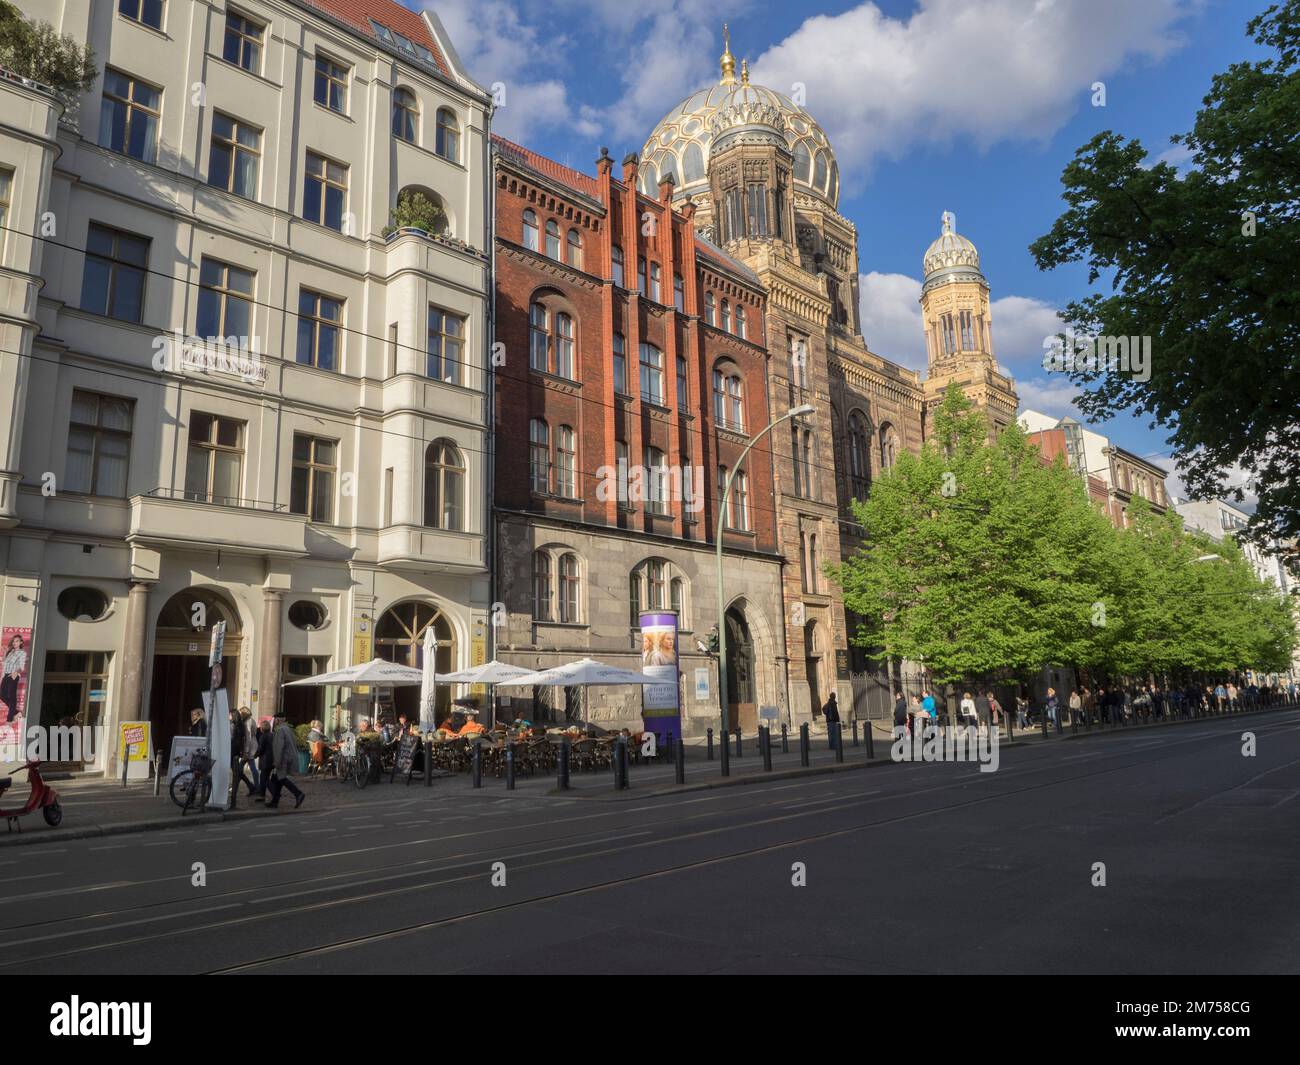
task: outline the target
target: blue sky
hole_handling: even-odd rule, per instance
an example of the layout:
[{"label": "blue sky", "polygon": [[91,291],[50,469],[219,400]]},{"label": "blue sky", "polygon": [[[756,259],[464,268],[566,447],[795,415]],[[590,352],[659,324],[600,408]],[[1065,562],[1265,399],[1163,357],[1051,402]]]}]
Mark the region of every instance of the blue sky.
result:
[{"label": "blue sky", "polygon": [[[1026,246],[1049,228],[1061,210],[1059,174],[1077,148],[1103,128],[1140,138],[1155,157],[1170,149],[1169,135],[1189,128],[1214,73],[1259,53],[1244,28],[1267,0],[883,0],[798,6],[764,0],[700,3],[683,0],[443,0],[434,4],[405,0],[411,8],[433,7],[474,76],[483,83],[504,82],[507,100],[494,119],[499,132],[588,173],[603,144],[617,158],[638,149],[659,118],[691,92],[716,80],[722,21],[730,22],[733,53],[749,58],[752,80],[789,94],[795,81],[806,86],[806,107],[824,126],[839,159],[844,187],[839,209],[858,226],[864,334],[873,351],[906,365],[924,368],[918,305],[921,254],[938,232],[943,209],[955,212],[958,230],[977,244],[992,291],[994,343],[999,361],[1015,375],[1024,404],[1055,414],[1072,413],[1068,380],[1041,370],[1042,339],[1055,328],[1055,309],[1086,291],[1083,267],[1039,273]],[[1121,445],[1170,467],[1165,433],[1129,416],[1096,426]],[[1092,106],[1093,82],[1105,83],[1105,107]]]}]

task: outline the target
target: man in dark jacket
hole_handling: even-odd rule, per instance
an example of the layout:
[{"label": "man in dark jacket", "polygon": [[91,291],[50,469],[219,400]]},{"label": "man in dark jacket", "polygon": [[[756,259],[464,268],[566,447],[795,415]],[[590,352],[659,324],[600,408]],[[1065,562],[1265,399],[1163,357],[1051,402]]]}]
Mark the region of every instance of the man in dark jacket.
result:
[{"label": "man in dark jacket", "polygon": [[246,760],[244,751],[246,735],[243,728],[243,723],[238,711],[233,709],[229,712],[230,732],[230,750],[231,782],[230,807],[235,809],[240,780],[246,785],[248,797],[256,795],[256,787],[244,771]]},{"label": "man in dark jacket", "polygon": [[269,722],[263,722],[259,725],[256,737],[256,758],[259,775],[259,784],[256,797],[258,801],[265,801],[266,792],[270,783],[270,775],[274,762],[273,752]]},{"label": "man in dark jacket", "polygon": [[975,697],[974,700],[978,722],[981,728],[986,729],[991,722],[991,709],[988,694],[984,692],[978,692]]},{"label": "man in dark jacket", "polygon": [[908,727],[908,713],[906,699],[902,692],[898,692],[896,698],[894,705],[894,723],[895,729]]},{"label": "man in dark jacket", "polygon": [[295,773],[298,759],[296,735],[281,713],[277,715],[270,734],[273,762],[270,788],[272,795],[271,801],[266,804],[269,809],[278,807],[282,790],[287,789],[295,798],[295,808],[301,805],[306,796],[293,782],[291,777]]}]

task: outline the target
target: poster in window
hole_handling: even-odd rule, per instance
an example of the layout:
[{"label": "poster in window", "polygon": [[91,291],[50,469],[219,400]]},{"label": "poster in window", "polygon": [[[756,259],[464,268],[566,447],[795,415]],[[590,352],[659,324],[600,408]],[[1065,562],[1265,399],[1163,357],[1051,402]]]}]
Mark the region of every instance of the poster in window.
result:
[{"label": "poster in window", "polygon": [[32,629],[28,627],[5,626],[0,632],[3,640],[3,671],[0,675],[0,745],[21,745],[24,734],[24,725],[27,714],[27,697],[30,670]]}]

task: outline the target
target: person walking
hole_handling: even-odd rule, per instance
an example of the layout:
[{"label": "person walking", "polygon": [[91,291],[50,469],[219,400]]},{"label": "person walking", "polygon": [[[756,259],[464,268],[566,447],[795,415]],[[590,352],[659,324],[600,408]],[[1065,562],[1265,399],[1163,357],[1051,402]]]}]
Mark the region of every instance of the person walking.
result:
[{"label": "person walking", "polygon": [[1028,719],[1028,708],[1029,704],[1028,699],[1021,694],[1017,694],[1015,698],[1015,703],[1017,722],[1018,726],[1023,730],[1029,728]]},{"label": "person walking", "polygon": [[261,780],[257,760],[257,729],[249,707],[245,706],[239,708],[240,726],[240,735],[242,739],[244,760],[253,782],[255,794],[261,794]]},{"label": "person walking", "polygon": [[959,705],[959,714],[962,724],[966,726],[977,725],[978,721],[975,702],[970,692],[968,691],[964,693]]},{"label": "person walking", "polygon": [[975,696],[974,707],[981,735],[985,734],[991,721],[991,706],[989,696],[986,692],[980,692]]},{"label": "person walking", "polygon": [[274,728],[271,732],[271,743],[273,759],[270,780],[271,800],[266,804],[268,808],[278,808],[282,789],[288,789],[295,798],[295,809],[301,805],[306,795],[294,784],[291,778],[296,771],[298,758],[296,735],[281,713],[276,715]]},{"label": "person walking", "polygon": [[246,785],[249,799],[256,795],[256,787],[245,774],[243,769],[245,762],[245,742],[246,736],[238,710],[231,709],[229,713],[230,731],[230,762],[231,770],[230,809],[236,808],[240,780]]},{"label": "person walking", "polygon": [[270,723],[264,721],[259,724],[256,735],[256,746],[255,753],[259,774],[258,790],[256,797],[257,801],[265,801],[268,788],[270,784],[270,776],[274,761]]},{"label": "person walking", "polygon": [[1083,702],[1082,697],[1077,689],[1072,689],[1068,699],[1072,726],[1077,726],[1083,707]]},{"label": "person walking", "polygon": [[905,728],[910,735],[911,730],[906,699],[900,690],[897,694],[894,704],[894,720],[895,734],[897,737],[899,728]]},{"label": "person walking", "polygon": [[1005,713],[993,690],[988,690],[985,694],[989,707],[990,719],[995,729],[1001,729],[1004,724],[1003,719]]},{"label": "person walking", "polygon": [[836,693],[832,693],[821,708],[821,712],[826,723],[828,735],[834,750],[840,742],[839,731],[840,717],[838,709]]},{"label": "person walking", "polygon": [[1045,711],[1047,718],[1054,727],[1059,728],[1057,717],[1059,704],[1055,689],[1052,687],[1047,688],[1047,697],[1045,705]]}]

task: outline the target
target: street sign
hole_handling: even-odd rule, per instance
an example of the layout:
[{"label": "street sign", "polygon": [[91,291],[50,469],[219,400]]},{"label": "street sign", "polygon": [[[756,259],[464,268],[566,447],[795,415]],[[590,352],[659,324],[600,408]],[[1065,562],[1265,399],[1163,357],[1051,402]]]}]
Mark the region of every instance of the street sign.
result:
[{"label": "street sign", "polygon": [[[226,630],[226,621],[219,621],[213,626],[209,658],[209,666],[216,666],[221,662]],[[215,682],[212,687],[218,687]]]},{"label": "street sign", "polygon": [[776,721],[779,715],[777,706],[764,705],[759,707],[759,715],[760,719],[771,721]]}]

